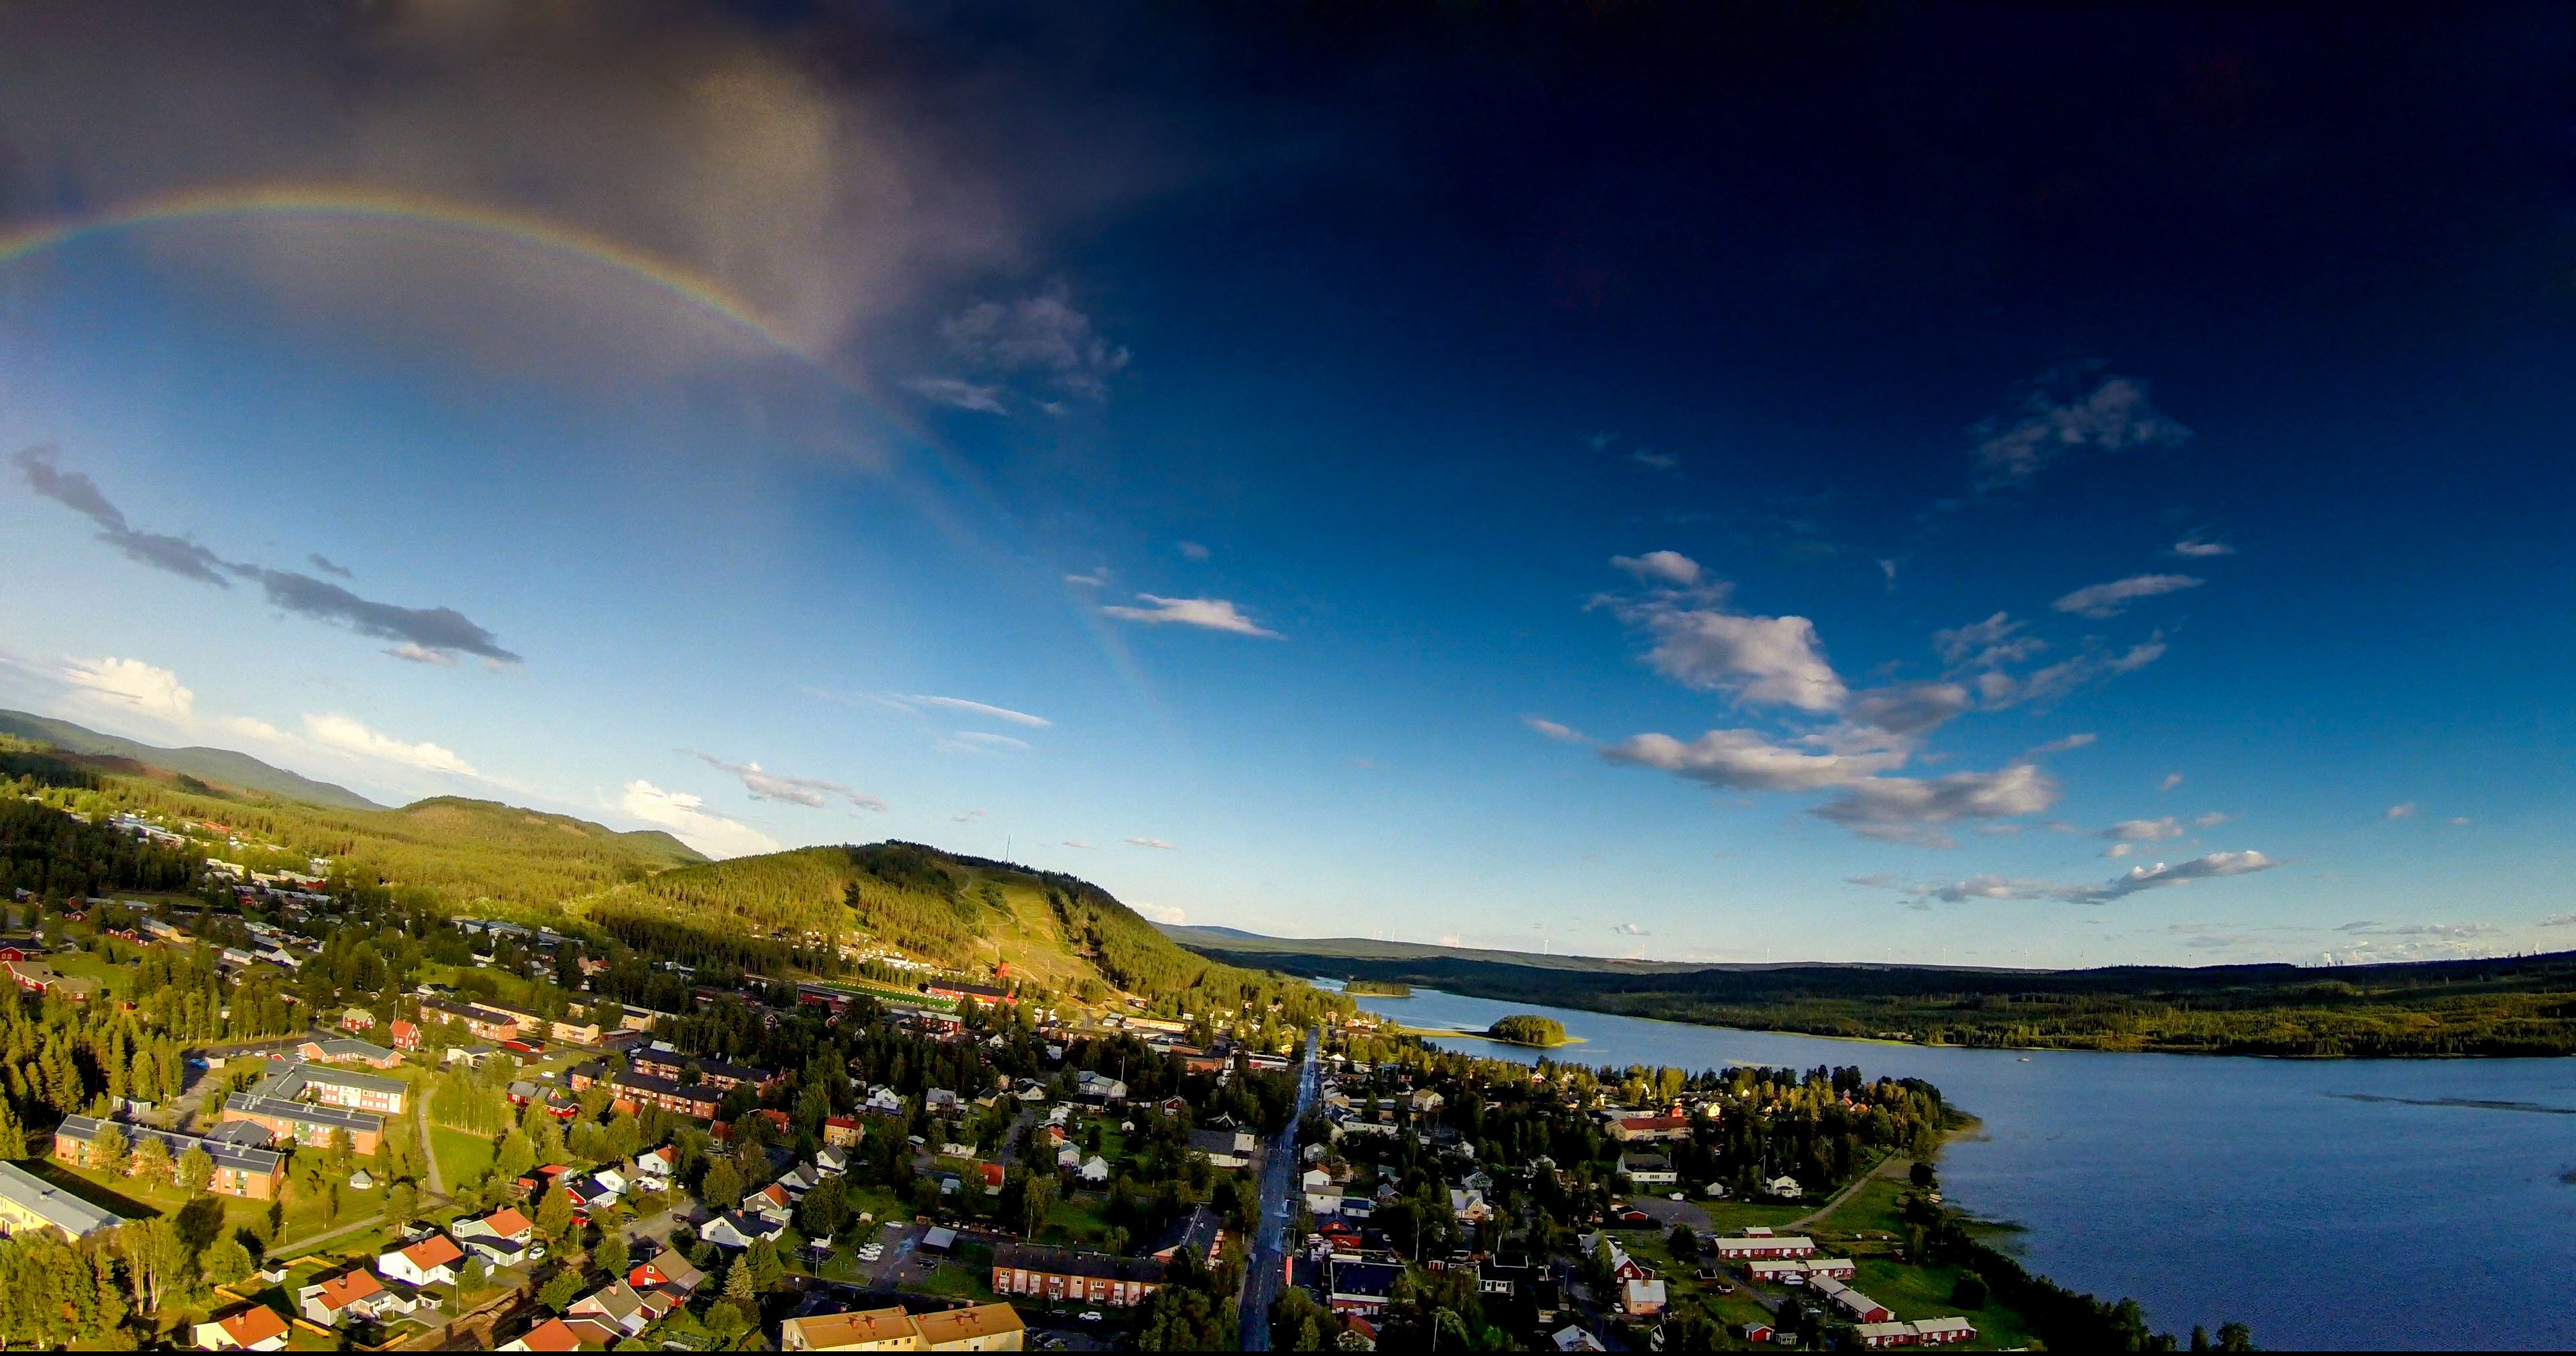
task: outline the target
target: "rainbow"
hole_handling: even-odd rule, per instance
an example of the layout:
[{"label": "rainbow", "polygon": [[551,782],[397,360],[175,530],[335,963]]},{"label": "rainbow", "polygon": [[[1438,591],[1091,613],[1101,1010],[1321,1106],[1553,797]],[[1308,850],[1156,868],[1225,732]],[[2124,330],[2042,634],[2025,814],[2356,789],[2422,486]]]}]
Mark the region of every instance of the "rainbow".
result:
[{"label": "rainbow", "polygon": [[55,217],[0,229],[0,269],[82,240],[159,225],[246,218],[366,221],[431,226],[502,241],[575,260],[635,280],[810,364],[816,360],[790,334],[719,282],[662,257],[601,234],[534,215],[406,191],[364,187],[285,184],[188,189],[136,200],[91,213]]}]

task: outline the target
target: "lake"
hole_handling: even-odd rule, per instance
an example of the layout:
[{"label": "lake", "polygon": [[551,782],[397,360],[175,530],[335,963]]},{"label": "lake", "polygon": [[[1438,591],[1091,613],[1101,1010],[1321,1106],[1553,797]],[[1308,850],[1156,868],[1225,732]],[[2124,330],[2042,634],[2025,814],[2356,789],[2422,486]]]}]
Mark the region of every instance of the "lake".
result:
[{"label": "lake", "polygon": [[[2034,1271],[2105,1298],[2135,1297],[2158,1328],[2186,1337],[2192,1325],[2244,1320],[2264,1348],[2576,1348],[2576,1184],[2576,1059],[2327,1061],[1919,1047],[1704,1027],[1473,998],[1416,988],[1409,999],[1359,997],[1359,1007],[1411,1026],[1481,1030],[1507,1012],[1550,1015],[1585,1042],[1547,1053],[1561,1062],[1685,1067],[1858,1065],[1868,1076],[1921,1077],[1984,1124],[1977,1137],[1952,1143],[1941,1160],[1944,1196],[1980,1217],[2022,1224],[2027,1232],[2001,1240]],[[1531,1062],[1539,1053],[1484,1040],[1438,1040],[1445,1047]]]}]

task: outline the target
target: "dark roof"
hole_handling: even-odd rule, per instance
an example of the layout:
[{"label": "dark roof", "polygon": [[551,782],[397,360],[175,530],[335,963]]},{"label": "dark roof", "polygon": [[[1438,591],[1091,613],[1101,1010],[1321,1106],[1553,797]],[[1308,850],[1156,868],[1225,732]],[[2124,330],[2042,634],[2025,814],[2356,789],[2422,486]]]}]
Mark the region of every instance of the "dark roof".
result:
[{"label": "dark roof", "polygon": [[1402,1266],[1390,1263],[1337,1261],[1331,1265],[1330,1293],[1337,1295],[1387,1297],[1402,1273]]},{"label": "dark roof", "polygon": [[1122,1258],[1099,1253],[1052,1246],[1009,1244],[994,1249],[994,1267],[1003,1269],[1083,1276],[1101,1279],[1161,1284],[1166,1276],[1163,1262],[1148,1258]]},{"label": "dark roof", "polygon": [[[202,1138],[147,1127],[120,1123],[118,1127],[132,1147],[149,1138],[162,1142],[174,1163],[191,1148],[202,1148],[219,1168],[234,1169],[261,1176],[273,1174],[282,1162],[281,1155],[268,1149],[245,1147],[228,1139]],[[55,1134],[86,1144],[93,1142],[103,1123],[95,1118],[77,1115],[64,1117]]]},{"label": "dark roof", "polygon": [[612,1075],[607,1081],[614,1088],[627,1089],[667,1096],[683,1096],[712,1104],[722,1101],[721,1091],[709,1085],[683,1085],[673,1080],[629,1072]]},{"label": "dark roof", "polygon": [[244,1093],[231,1096],[225,1103],[225,1110],[249,1115],[380,1134],[384,1118],[377,1114]]},{"label": "dark roof", "polygon": [[1157,1256],[1186,1250],[1203,1258],[1214,1248],[1222,1226],[1219,1216],[1205,1204],[1192,1206],[1188,1213],[1172,1220],[1166,1227],[1152,1252]]}]

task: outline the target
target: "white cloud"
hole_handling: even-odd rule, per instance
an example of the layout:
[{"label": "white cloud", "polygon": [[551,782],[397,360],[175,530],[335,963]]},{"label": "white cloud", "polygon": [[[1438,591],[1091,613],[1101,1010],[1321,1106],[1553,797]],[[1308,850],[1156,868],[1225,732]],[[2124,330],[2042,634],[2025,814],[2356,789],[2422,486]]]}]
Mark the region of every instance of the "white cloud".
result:
[{"label": "white cloud", "polygon": [[2213,811],[2197,816],[2191,821],[2194,826],[2202,829],[2213,828],[2226,822],[2231,818],[2227,814]]},{"label": "white cloud", "polygon": [[1010,304],[986,300],[965,309],[942,323],[941,334],[953,349],[975,366],[1003,374],[1032,373],[1062,393],[1098,402],[1107,398],[1107,379],[1128,365],[1129,351],[1095,334],[1090,318],[1070,304],[1068,290],[1060,284]]},{"label": "white cloud", "polygon": [[1980,488],[2021,485],[2058,458],[2090,447],[2113,451],[2148,445],[2177,445],[2191,437],[2190,430],[2156,409],[2142,380],[2119,376],[2107,377],[2083,394],[2082,381],[2089,375],[2081,369],[2061,369],[2042,378],[2025,391],[2017,417],[1989,419],[1972,429]]},{"label": "white cloud", "polygon": [[2030,751],[2030,757],[2069,751],[2090,746],[2097,741],[2097,735],[2088,732],[2069,735],[2037,746]]},{"label": "white cloud", "polygon": [[2136,845],[2129,842],[2115,842],[2100,855],[2112,858],[2117,858],[2129,856],[2136,850]]},{"label": "white cloud", "polygon": [[2056,895],[2075,903],[2104,904],[2145,890],[2185,885],[2197,880],[2236,876],[2272,869],[2281,864],[2258,851],[2214,853],[2176,864],[2158,863],[2151,867],[2139,867],[2101,886],[2069,888]]},{"label": "white cloud", "polygon": [[1128,844],[1150,849],[1170,851],[1178,850],[1170,842],[1156,838],[1144,837],[1130,837],[1124,840]]},{"label": "white cloud", "polygon": [[2183,836],[2187,830],[2176,818],[2167,816],[2156,819],[2135,819],[2118,822],[2103,830],[2099,836],[2117,842],[2133,843],[2162,841]]},{"label": "white cloud", "polygon": [[1646,582],[1664,581],[1672,586],[1653,588],[1644,598],[1599,597],[1594,605],[1610,607],[1623,622],[1650,632],[1656,640],[1647,657],[1653,668],[1689,688],[1727,693],[1740,703],[1787,706],[1809,712],[1838,711],[1849,693],[1822,653],[1813,622],[1797,616],[1767,617],[1740,614],[1725,609],[1731,584],[1706,580],[1699,564],[1674,552],[1658,551],[1638,558],[1616,557],[1612,562]]},{"label": "white cloud", "polygon": [[288,737],[274,726],[255,718],[240,716],[225,716],[219,722],[222,728],[235,735],[259,741],[277,743],[286,741]]},{"label": "white cloud", "polygon": [[2221,557],[2236,554],[2236,548],[2229,544],[2205,540],[2196,535],[2173,544],[2171,551],[2174,555],[2186,558],[2200,558]]},{"label": "white cloud", "polygon": [[2190,576],[2167,574],[2149,574],[2086,587],[2066,594],[2052,603],[2053,609],[2095,619],[2104,619],[2120,614],[2132,600],[2161,595],[2202,586],[2206,581]]},{"label": "white cloud", "polygon": [[1899,566],[1899,561],[1891,558],[1881,558],[1876,561],[1882,572],[1886,584],[1891,588],[1896,584]]},{"label": "white cloud", "polygon": [[921,377],[904,380],[901,385],[933,401],[969,411],[999,414],[1007,412],[1002,400],[1002,388],[998,385],[976,383],[949,377]]},{"label": "white cloud", "polygon": [[2413,817],[2418,813],[2418,807],[2413,801],[2390,806],[2384,813],[2384,818],[2391,820]]},{"label": "white cloud", "polygon": [[1607,761],[1660,769],[1719,789],[1796,792],[1848,786],[1903,765],[1908,755],[1901,749],[1809,752],[1774,742],[1753,730],[1710,730],[1689,744],[1660,733],[1643,733],[1601,750]]},{"label": "white cloud", "polygon": [[1549,739],[1562,743],[1580,743],[1585,741],[1585,736],[1568,726],[1531,714],[1526,714],[1520,719],[1527,728]]},{"label": "white cloud", "polygon": [[407,641],[387,649],[385,653],[408,662],[453,668],[459,662],[455,654],[444,650],[429,648],[414,642]]},{"label": "white cloud", "polygon": [[1614,933],[1625,936],[1638,937],[1652,935],[1650,931],[1635,923],[1630,922],[1612,925],[1609,930]]},{"label": "white cloud", "polygon": [[975,749],[990,751],[1026,752],[1034,746],[1024,740],[1003,735],[979,731],[958,731],[953,734],[953,740]]},{"label": "white cloud", "polygon": [[1848,784],[1841,797],[1810,812],[1870,838],[1936,848],[1955,845],[1941,827],[1963,821],[2004,819],[2048,810],[2061,794],[2058,782],[2031,763],[2014,763],[1993,772],[1963,772],[1930,779],[1876,777]]},{"label": "white cloud", "polygon": [[1680,553],[1668,550],[1656,550],[1639,557],[1615,556],[1609,562],[1615,567],[1636,576],[1642,583],[1658,583],[1685,588],[1696,586],[1702,578],[1703,570],[1698,563]]},{"label": "white cloud", "polygon": [[916,694],[889,694],[892,700],[902,704],[927,706],[986,717],[1031,728],[1050,728],[1053,722],[1041,716],[970,700],[944,696]]},{"label": "white cloud", "polygon": [[2184,780],[2184,774],[2177,771],[2168,774],[2162,779],[2158,787],[2159,791],[2169,791],[2182,784]]},{"label": "white cloud", "polygon": [[1103,565],[1088,574],[1067,574],[1062,578],[1066,584],[1088,587],[1101,587],[1107,585],[1109,574],[1108,566]]},{"label": "white cloud", "polygon": [[1095,845],[1084,840],[1062,840],[1064,846],[1085,850],[1096,850]]},{"label": "white cloud", "polygon": [[1656,452],[1649,448],[1641,448],[1629,453],[1629,460],[1656,470],[1668,471],[1677,467],[1679,458],[1671,454]]},{"label": "white cloud", "polygon": [[1193,562],[1205,562],[1211,558],[1211,552],[1208,547],[1198,542],[1184,540],[1176,543],[1176,549],[1184,558]]},{"label": "white cloud", "polygon": [[2456,827],[2461,826],[2465,826],[2471,823],[2470,818],[2465,816],[2456,816],[2447,821],[2449,825]]},{"label": "white cloud", "polygon": [[474,768],[452,751],[430,742],[408,743],[374,730],[352,718],[338,714],[307,714],[302,718],[306,736],[317,743],[373,760],[434,772],[480,777]]},{"label": "white cloud", "polygon": [[1167,925],[1179,926],[1186,924],[1186,911],[1179,907],[1142,904],[1135,906],[1135,912],[1151,921]]},{"label": "white cloud", "polygon": [[2544,917],[2535,926],[2544,927],[2555,927],[2576,926],[2576,913],[2561,913]]},{"label": "white cloud", "polygon": [[1280,638],[1279,633],[1263,628],[1243,615],[1232,601],[1206,598],[1172,598],[1140,593],[1136,596],[1152,607],[1108,606],[1101,610],[1109,616],[1147,624],[1172,623],[1262,638]]},{"label": "white cloud", "polygon": [[194,694],[170,671],[138,660],[110,657],[92,661],[73,661],[62,668],[60,676],[84,696],[99,704],[127,708],[169,723],[185,725],[194,720]]},{"label": "white cloud", "polygon": [[877,797],[836,782],[769,772],[756,761],[734,764],[707,753],[693,752],[693,756],[710,765],[733,774],[740,779],[747,793],[757,799],[788,802],[814,808],[823,808],[832,800],[845,800],[855,807],[879,811],[887,810],[887,804]]},{"label": "white cloud", "polygon": [[970,823],[984,818],[988,815],[988,811],[979,808],[961,810],[952,815],[953,822],[962,823]]},{"label": "white cloud", "polygon": [[779,851],[780,844],[750,825],[703,810],[701,798],[685,793],[666,790],[639,778],[626,783],[617,806],[631,818],[670,831],[692,847],[712,857],[725,858]]}]

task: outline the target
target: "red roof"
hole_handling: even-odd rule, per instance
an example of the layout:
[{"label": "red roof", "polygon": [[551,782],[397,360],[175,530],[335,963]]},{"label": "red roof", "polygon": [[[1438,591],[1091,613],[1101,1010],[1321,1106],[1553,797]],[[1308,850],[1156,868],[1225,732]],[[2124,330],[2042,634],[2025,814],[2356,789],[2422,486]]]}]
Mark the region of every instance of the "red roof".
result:
[{"label": "red roof", "polygon": [[998,1186],[1002,1184],[1006,1176],[1004,1165],[996,1164],[981,1164],[982,1175],[987,1186]]},{"label": "red roof", "polygon": [[434,1235],[400,1251],[403,1256],[423,1272],[461,1260],[464,1256],[463,1250],[446,1235]]},{"label": "red roof", "polygon": [[258,1343],[284,1337],[290,1333],[290,1326],[286,1318],[273,1309],[263,1306],[255,1306],[214,1321],[232,1342],[246,1348]]},{"label": "red roof", "polygon": [[518,1340],[527,1350],[535,1352],[574,1352],[579,1350],[581,1343],[576,1331],[559,1318],[554,1318],[521,1336]]},{"label": "red roof", "polygon": [[514,1208],[506,1207],[485,1218],[482,1222],[496,1234],[509,1237],[532,1232],[533,1226],[529,1220]]},{"label": "red roof", "polygon": [[348,1272],[319,1283],[317,1298],[330,1310],[335,1312],[382,1292],[384,1288],[373,1273],[362,1269]]}]

